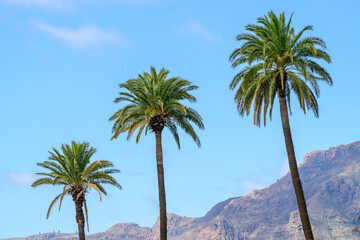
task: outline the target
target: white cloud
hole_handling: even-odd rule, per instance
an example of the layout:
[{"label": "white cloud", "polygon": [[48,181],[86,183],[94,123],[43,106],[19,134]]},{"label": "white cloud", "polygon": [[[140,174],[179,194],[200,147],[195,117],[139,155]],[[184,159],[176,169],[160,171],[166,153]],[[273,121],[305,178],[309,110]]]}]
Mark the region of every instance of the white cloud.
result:
[{"label": "white cloud", "polygon": [[241,181],[241,188],[242,192],[246,193],[250,192],[254,190],[259,190],[265,188],[271,184],[271,182],[261,178],[253,178],[249,177],[251,178],[243,178]]},{"label": "white cloud", "polygon": [[158,2],[158,0],[80,0],[78,1],[87,2],[106,2],[104,1],[110,2],[121,3],[132,4],[136,4],[151,3]]},{"label": "white cloud", "polygon": [[254,190],[258,190],[263,189],[269,186],[274,183],[278,180],[283,177],[289,172],[289,168],[287,159],[284,159],[275,163],[272,167],[268,168],[261,168],[255,173],[242,177],[238,177],[228,174],[229,179],[233,181],[239,189],[241,195],[246,195]]},{"label": "white cloud", "polygon": [[70,2],[67,0],[0,0],[0,3],[3,3],[11,5],[29,7],[38,7],[50,10],[68,10],[72,8]]},{"label": "white cloud", "polygon": [[36,7],[48,10],[65,11],[73,10],[74,9],[76,4],[83,3],[102,3],[107,2],[111,3],[132,4],[144,4],[158,2],[158,0],[0,0],[0,3],[4,3],[10,5],[26,7]]},{"label": "white cloud", "polygon": [[82,49],[86,49],[92,47],[97,47],[110,44],[116,44],[124,46],[130,46],[131,42],[126,36],[114,30],[103,30],[93,25],[82,26],[77,29],[73,29],[62,27],[55,27],[45,23],[38,22],[33,25],[36,29],[46,33],[59,40],[67,44],[72,47]]},{"label": "white cloud", "polygon": [[5,178],[8,183],[19,186],[30,186],[36,179],[35,175],[33,173],[27,172],[9,172],[5,173]]},{"label": "white cloud", "polygon": [[223,38],[218,34],[214,33],[198,22],[196,21],[190,21],[188,22],[179,28],[175,30],[175,33],[179,35],[190,35],[203,38],[204,39],[210,42],[217,42],[221,40]]},{"label": "white cloud", "polygon": [[253,191],[254,190],[259,190],[267,187],[273,183],[271,180],[269,180],[257,175],[257,176],[237,177],[231,176],[233,175],[228,175],[229,178],[239,187],[240,195],[245,195]]},{"label": "white cloud", "polygon": [[287,158],[285,159],[282,161],[281,160],[281,165],[278,171],[279,175],[279,176],[283,177],[282,176],[286,175],[289,171],[289,166]]}]

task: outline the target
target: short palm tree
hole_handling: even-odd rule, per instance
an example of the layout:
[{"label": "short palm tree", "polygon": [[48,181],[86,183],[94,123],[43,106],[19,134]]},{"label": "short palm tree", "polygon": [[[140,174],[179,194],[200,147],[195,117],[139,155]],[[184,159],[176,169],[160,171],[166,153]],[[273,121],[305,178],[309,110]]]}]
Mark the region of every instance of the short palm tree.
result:
[{"label": "short palm tree", "polygon": [[51,171],[47,173],[36,173],[39,175],[45,176],[33,182],[32,187],[37,187],[41,185],[58,185],[63,186],[63,190],[51,203],[47,213],[47,219],[49,217],[51,210],[55,203],[60,199],[60,203],[59,210],[60,210],[62,201],[65,195],[71,195],[76,207],[76,219],[78,226],[79,240],[85,240],[85,233],[84,228],[85,222],[83,208],[84,206],[86,217],[86,221],[89,230],[87,208],[85,196],[90,189],[93,189],[99,193],[101,202],[101,192],[105,195],[107,194],[102,184],[108,184],[121,188],[120,184],[109,174],[117,173],[120,171],[116,169],[112,169],[113,165],[110,161],[101,160],[90,163],[90,159],[96,151],[93,147],[89,147],[89,142],[77,143],[73,141],[70,145],[66,144],[62,144],[61,149],[62,153],[53,147],[53,152],[49,151],[50,155],[49,160],[41,163],[37,163],[37,165]]},{"label": "short palm tree", "polygon": [[332,80],[329,74],[315,59],[319,59],[331,63],[330,56],[325,52],[326,46],[323,40],[317,37],[303,37],[304,32],[312,30],[312,26],[307,26],[296,34],[291,24],[292,15],[289,20],[285,22],[285,12],[278,16],[271,11],[266,16],[258,18],[257,25],[249,24],[244,28],[249,32],[237,35],[237,41],[243,41],[241,46],[231,54],[230,58],[233,68],[246,63],[246,66],[234,77],[230,85],[231,90],[236,89],[235,100],[240,116],[249,115],[252,107],[254,112],[254,124],[260,126],[261,116],[263,110],[264,124],[266,126],[266,115],[268,110],[271,117],[275,97],[278,96],[279,100],[281,117],[290,170],[304,232],[306,239],[313,239],[312,232],[301,182],[298,171],[290,128],[288,113],[288,108],[291,115],[290,97],[293,93],[297,98],[304,113],[310,108],[318,118],[318,109],[317,98],[320,92],[318,83],[322,81],[332,85]]},{"label": "short palm tree", "polygon": [[204,127],[201,116],[193,109],[185,106],[180,101],[187,100],[194,103],[197,99],[189,92],[198,88],[187,80],[177,77],[167,78],[169,71],[162,68],[158,73],[153,66],[150,73],[145,72],[136,78],[127,80],[125,83],[119,85],[120,89],[125,91],[119,92],[119,97],[115,99],[114,103],[125,103],[125,105],[116,112],[113,115],[109,120],[114,122],[112,131],[113,135],[111,139],[116,139],[122,132],[128,132],[128,140],[138,128],[136,140],[138,142],[144,129],[146,134],[149,130],[155,133],[156,141],[156,153],[158,180],[160,215],[160,236],[161,240],[167,240],[166,200],[165,192],[163,162],[162,145],[162,131],[166,126],[172,134],[179,148],[180,148],[180,142],[177,128],[178,126],[191,136],[198,146],[200,146],[200,141],[194,129],[191,124],[191,122],[198,126],[202,130]]}]

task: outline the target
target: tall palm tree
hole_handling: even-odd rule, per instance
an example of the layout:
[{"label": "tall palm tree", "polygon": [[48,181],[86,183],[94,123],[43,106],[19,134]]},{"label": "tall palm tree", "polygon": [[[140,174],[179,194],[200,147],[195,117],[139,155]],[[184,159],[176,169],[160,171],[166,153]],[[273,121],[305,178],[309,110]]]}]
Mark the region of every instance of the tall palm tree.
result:
[{"label": "tall palm tree", "polygon": [[290,98],[292,92],[297,98],[304,113],[310,108],[318,118],[318,109],[317,98],[320,92],[318,83],[322,81],[332,85],[332,80],[328,72],[318,63],[316,59],[324,60],[330,64],[330,56],[325,52],[326,47],[325,42],[317,37],[303,37],[304,32],[312,30],[312,26],[307,26],[297,33],[291,25],[292,14],[289,21],[285,22],[285,12],[278,16],[271,11],[263,17],[258,18],[258,25],[250,24],[245,27],[248,32],[237,35],[237,41],[243,41],[241,46],[231,54],[230,59],[234,68],[243,64],[247,64],[233,79],[230,85],[230,89],[236,89],[235,100],[240,116],[249,115],[252,107],[254,112],[254,124],[260,126],[262,110],[264,117],[264,127],[266,123],[266,115],[268,110],[271,117],[275,97],[278,96],[283,130],[291,175],[304,233],[306,239],[313,239],[312,232],[301,182],[298,171],[290,128],[288,113],[288,108],[291,115]]},{"label": "tall palm tree", "polygon": [[150,73],[145,72],[136,78],[127,80],[125,83],[119,85],[120,89],[125,91],[119,92],[119,97],[115,99],[114,103],[125,103],[125,105],[116,112],[113,115],[109,120],[115,122],[112,129],[113,135],[111,139],[116,139],[122,132],[128,132],[127,140],[139,128],[136,139],[137,144],[144,129],[146,134],[149,130],[155,133],[158,182],[160,214],[160,236],[161,240],[167,240],[167,235],[166,202],[165,192],[163,162],[162,143],[162,131],[166,126],[174,137],[179,149],[180,149],[180,142],[177,128],[178,126],[191,136],[195,142],[200,148],[200,141],[194,129],[191,124],[191,122],[198,126],[202,130],[204,127],[201,116],[193,109],[185,106],[180,101],[187,100],[194,103],[197,100],[189,92],[198,88],[197,86],[193,85],[187,80],[177,77],[167,78],[170,71],[162,69],[158,72],[153,66]]},{"label": "tall palm tree", "polygon": [[101,202],[101,194],[102,192],[105,196],[107,193],[103,187],[103,184],[108,184],[121,188],[120,184],[109,174],[117,173],[120,171],[112,168],[113,164],[109,161],[103,160],[99,160],[91,163],[90,159],[96,151],[93,147],[89,147],[89,142],[77,143],[72,141],[71,145],[65,144],[61,145],[61,152],[54,148],[53,147],[53,152],[49,151],[50,155],[47,162],[37,163],[37,165],[51,171],[47,173],[36,173],[39,175],[45,176],[33,182],[32,187],[37,187],[41,185],[58,185],[63,186],[63,190],[51,203],[46,216],[48,219],[52,208],[56,202],[60,199],[59,210],[60,211],[62,201],[65,195],[71,195],[76,207],[76,219],[78,226],[79,240],[85,240],[85,233],[84,228],[85,222],[83,208],[85,209],[86,219],[88,229],[89,231],[87,206],[85,196],[88,191],[93,189],[99,193]]}]

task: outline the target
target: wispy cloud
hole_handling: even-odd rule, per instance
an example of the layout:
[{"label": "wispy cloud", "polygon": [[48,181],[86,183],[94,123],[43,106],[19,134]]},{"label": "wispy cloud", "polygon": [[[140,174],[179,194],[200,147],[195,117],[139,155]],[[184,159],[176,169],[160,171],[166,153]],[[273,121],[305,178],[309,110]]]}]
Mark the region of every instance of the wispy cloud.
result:
[{"label": "wispy cloud", "polygon": [[0,0],[0,3],[22,7],[36,7],[41,8],[47,10],[66,11],[73,10],[77,4],[84,3],[103,3],[108,2],[108,3],[131,4],[136,4],[134,5],[142,4],[146,4],[158,2],[160,0]]},{"label": "wispy cloud", "polygon": [[221,35],[215,33],[211,31],[204,26],[199,23],[200,22],[194,21],[189,21],[182,26],[176,29],[175,28],[175,33],[179,35],[186,35],[198,37],[202,38],[210,42],[218,42],[222,39]]},{"label": "wispy cloud", "polygon": [[81,0],[79,1],[88,2],[105,2],[105,1],[118,3],[135,4],[140,4],[153,3],[161,1],[159,0]]},{"label": "wispy cloud", "polygon": [[68,10],[72,8],[71,6],[72,6],[68,0],[0,0],[0,3],[4,3],[10,5],[20,6],[27,7],[38,7],[49,10]]},{"label": "wispy cloud", "polygon": [[131,46],[131,41],[124,35],[115,30],[103,30],[93,25],[82,26],[77,29],[73,29],[64,27],[55,27],[45,23],[41,22],[35,22],[34,27],[38,30],[44,32],[61,41],[72,47],[80,49],[87,49],[93,47],[98,47],[110,44],[114,44],[124,46]]},{"label": "wispy cloud", "polygon": [[73,3],[103,3],[101,4],[108,3],[112,3],[134,5],[138,5],[147,4],[156,3],[162,0],[72,0]]},{"label": "wispy cloud", "polygon": [[36,180],[36,176],[32,173],[28,172],[6,172],[5,175],[5,182],[13,185],[20,186],[29,186]]},{"label": "wispy cloud", "polygon": [[288,173],[289,169],[287,159],[283,159],[275,164],[272,168],[260,168],[257,173],[249,175],[242,177],[238,177],[228,174],[229,179],[233,181],[238,187],[241,195],[247,194],[254,190],[259,190],[265,188],[274,183]]},{"label": "wispy cloud", "polygon": [[281,177],[285,175],[289,172],[289,166],[287,158],[285,160],[284,158],[281,162],[281,164],[278,170],[279,177],[280,175]]},{"label": "wispy cloud", "polygon": [[274,182],[271,181],[260,176],[255,176],[239,177],[235,177],[231,175],[228,175],[229,178],[233,181],[239,186],[239,190],[241,195],[245,195],[249,193],[254,190],[259,190],[267,187]]}]

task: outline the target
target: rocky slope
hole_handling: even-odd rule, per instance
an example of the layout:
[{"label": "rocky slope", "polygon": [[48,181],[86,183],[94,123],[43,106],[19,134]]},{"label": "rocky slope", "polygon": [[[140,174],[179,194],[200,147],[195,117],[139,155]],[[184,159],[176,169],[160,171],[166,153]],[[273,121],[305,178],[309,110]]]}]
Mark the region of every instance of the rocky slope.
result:
[{"label": "rocky slope", "polygon": [[[214,206],[204,217],[198,218],[181,217],[174,214],[168,214],[169,238],[173,240],[234,240],[257,239],[303,239],[302,231],[294,193],[289,173],[278,181],[267,188],[260,190],[256,190],[245,196],[226,200]],[[314,151],[306,154],[303,162],[299,165],[299,169],[308,205],[308,209],[314,231],[315,239],[360,239],[359,235],[351,231],[357,226],[360,213],[360,142],[356,142],[331,148],[325,151]],[[105,232],[87,236],[89,240],[102,239],[110,240],[114,239],[139,240],[157,240],[159,235],[159,222],[157,221],[153,228],[144,228],[134,224],[116,224]],[[68,240],[77,239],[75,234],[44,234],[26,238],[26,240]]]}]

